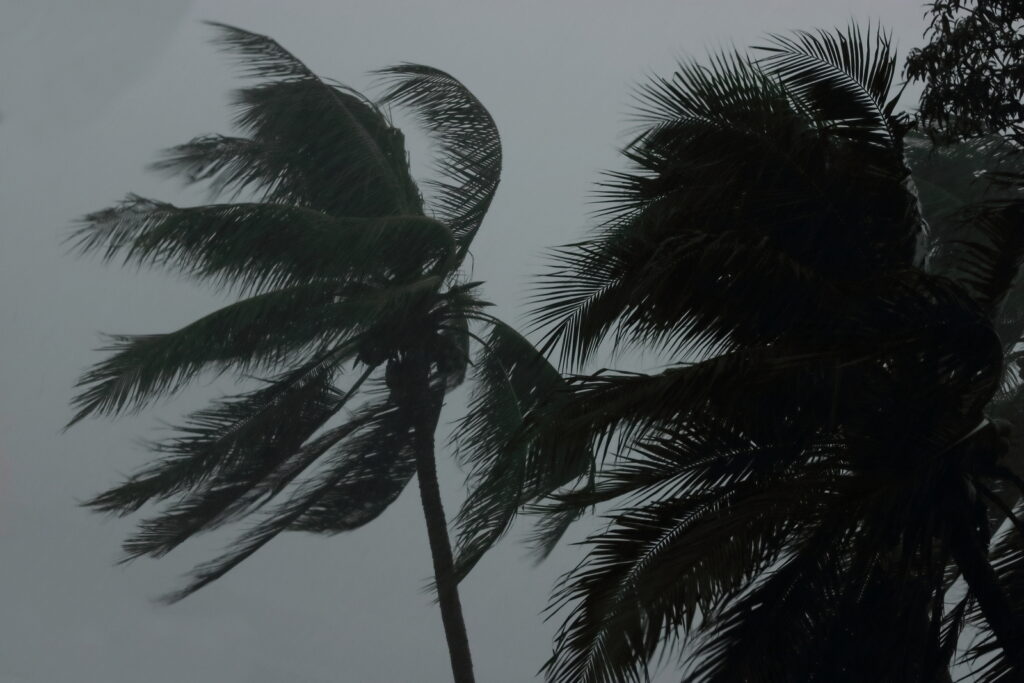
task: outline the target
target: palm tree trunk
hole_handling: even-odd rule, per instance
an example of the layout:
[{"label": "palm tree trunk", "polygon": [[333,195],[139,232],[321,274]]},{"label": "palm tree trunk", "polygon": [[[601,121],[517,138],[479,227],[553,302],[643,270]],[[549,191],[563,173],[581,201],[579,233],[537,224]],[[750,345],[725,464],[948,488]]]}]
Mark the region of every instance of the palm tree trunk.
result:
[{"label": "palm tree trunk", "polygon": [[410,363],[410,379],[417,390],[411,393],[419,399],[409,407],[413,417],[413,433],[418,482],[433,563],[436,588],[455,683],[474,683],[474,677],[471,656],[454,567],[453,555],[438,483],[434,449],[434,435],[441,407],[440,397],[435,398],[429,386],[428,376],[429,364]]}]

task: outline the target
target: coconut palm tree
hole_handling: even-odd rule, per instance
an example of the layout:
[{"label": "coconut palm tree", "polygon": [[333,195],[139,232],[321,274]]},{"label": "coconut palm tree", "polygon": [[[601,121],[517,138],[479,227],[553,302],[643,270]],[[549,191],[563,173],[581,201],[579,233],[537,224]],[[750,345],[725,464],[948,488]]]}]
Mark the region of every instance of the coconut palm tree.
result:
[{"label": "coconut palm tree", "polygon": [[[503,339],[505,357],[522,363],[537,353],[511,330],[485,313],[477,282],[465,282],[461,268],[498,186],[502,154],[495,122],[477,99],[453,76],[430,67],[406,63],[377,72],[388,88],[377,105],[353,90],[320,77],[271,38],[217,23],[220,45],[238,58],[247,76],[257,81],[235,94],[237,136],[208,135],[170,149],[155,168],[208,186],[229,202],[183,207],[132,195],[116,206],[85,216],[73,238],[78,251],[133,265],[165,268],[238,296],[238,300],[174,332],[111,336],[104,359],[81,377],[72,424],[89,416],[132,413],[210,373],[231,373],[249,383],[246,389],[194,412],[166,438],[150,444],[158,458],[130,478],[86,503],[94,510],[125,516],[152,502],[167,504],[124,542],[125,559],[162,556],[197,534],[258,513],[261,517],[223,555],[197,568],[186,587],[166,597],[177,601],[219,578],[285,530],[332,534],[360,527],[380,515],[417,476],[434,568],[435,582],[455,680],[473,681],[472,665],[435,465],[434,435],[445,393],[465,379],[474,326],[482,324],[487,338]],[[402,133],[393,126],[381,106],[405,107],[434,139],[440,157],[426,201],[411,176]]]},{"label": "coconut palm tree", "polygon": [[[891,91],[896,58],[884,33],[851,30],[774,36],[756,59],[736,52],[714,56],[708,64],[684,63],[670,79],[655,78],[640,91],[639,134],[624,152],[630,168],[603,183],[601,225],[588,239],[556,251],[556,267],[541,283],[537,318],[571,370],[582,371],[605,343],[662,351],[674,359],[665,370],[651,373],[601,372],[566,378],[566,387],[533,404],[512,442],[529,453],[520,459],[539,468],[573,462],[576,489],[550,497],[541,539],[548,544],[587,506],[614,504],[608,527],[588,539],[588,555],[560,586],[552,608],[569,612],[544,671],[550,681],[643,681],[654,654],[683,648],[688,682],[926,680],[945,677],[963,625],[971,617],[986,635],[979,653],[991,657],[985,681],[1024,677],[1024,527],[999,493],[1024,483],[1006,464],[1005,424],[985,414],[1003,383],[1004,350],[995,324],[1024,254],[1018,179],[1002,198],[973,202],[945,219],[971,231],[930,230],[906,158],[907,117],[898,115]],[[989,516],[1011,521],[991,550]],[[967,584],[951,610],[944,601],[957,592],[958,576]]]}]

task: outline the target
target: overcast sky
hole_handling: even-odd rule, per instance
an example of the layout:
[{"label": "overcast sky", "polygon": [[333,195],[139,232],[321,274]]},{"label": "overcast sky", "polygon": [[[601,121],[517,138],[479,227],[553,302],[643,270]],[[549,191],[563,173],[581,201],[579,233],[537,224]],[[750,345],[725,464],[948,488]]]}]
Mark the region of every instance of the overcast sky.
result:
[{"label": "overcast sky", "polygon": [[[97,358],[98,332],[162,333],[209,311],[219,300],[174,278],[71,259],[61,243],[73,219],[133,192],[174,202],[196,199],[143,169],[160,149],[206,132],[229,132],[228,90],[238,83],[200,20],[220,20],[272,36],[322,74],[364,89],[368,70],[407,60],[437,66],[459,77],[493,113],[506,149],[503,183],[475,246],[475,278],[487,280],[486,293],[501,316],[515,320],[543,248],[580,237],[587,224],[588,192],[601,169],[616,167],[633,86],[650,73],[668,73],[677,58],[732,44],[746,46],[767,32],[878,21],[893,30],[902,54],[921,42],[924,9],[920,0],[431,1],[295,0],[0,0],[0,683],[131,683],[426,682],[451,680],[439,615],[422,589],[431,567],[415,485],[377,521],[356,532],[327,539],[294,534],[278,539],[221,581],[171,608],[152,604],[153,598],[179,585],[180,574],[217,551],[224,538],[216,535],[187,545],[163,560],[115,567],[119,544],[132,522],[105,520],[75,506],[146,460],[135,441],[218,390],[210,386],[154,408],[137,419],[91,421],[63,435],[74,378]],[[548,655],[555,625],[540,617],[553,581],[577,561],[579,548],[566,547],[535,569],[514,537],[487,558],[464,584],[462,598],[480,683],[530,681]],[[462,475],[440,454],[443,491],[449,513],[457,509]],[[458,415],[464,401],[458,393],[445,410],[446,423]]]}]

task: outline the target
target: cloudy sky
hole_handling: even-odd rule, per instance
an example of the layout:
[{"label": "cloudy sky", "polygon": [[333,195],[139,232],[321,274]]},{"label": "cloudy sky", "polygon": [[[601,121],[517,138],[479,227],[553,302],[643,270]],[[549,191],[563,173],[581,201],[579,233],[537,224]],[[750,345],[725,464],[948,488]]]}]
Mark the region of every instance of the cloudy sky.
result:
[{"label": "cloudy sky", "polygon": [[[181,203],[197,198],[143,170],[160,149],[205,132],[228,132],[227,91],[237,83],[200,20],[218,20],[271,35],[322,74],[364,89],[368,70],[407,60],[447,69],[469,86],[493,113],[505,142],[505,171],[501,189],[475,246],[475,273],[503,317],[515,319],[544,247],[578,238],[587,225],[588,193],[600,169],[616,167],[633,85],[651,73],[668,73],[676,60],[718,47],[751,44],[766,32],[877,21],[893,30],[903,53],[922,41],[922,0],[532,0],[502,1],[294,0],[0,0],[0,665],[0,683],[365,682],[445,681],[450,678],[438,613],[422,589],[431,567],[414,486],[379,519],[361,531],[327,539],[296,535],[280,538],[219,583],[170,608],[153,604],[191,565],[216,553],[224,537],[202,538],[162,560],[115,566],[120,541],[132,522],[106,520],[76,507],[80,501],[130,472],[147,458],[135,441],[218,390],[208,386],[132,419],[91,422],[61,434],[75,377],[97,358],[98,332],[166,332],[208,311],[220,301],[180,280],[70,258],[61,242],[74,218],[133,192]],[[513,536],[463,584],[463,600],[480,683],[530,681],[548,655],[555,623],[541,620],[548,593],[557,576],[576,562],[578,548],[566,547],[535,569]],[[460,500],[461,474],[442,461],[442,486],[450,513]],[[458,415],[464,400],[457,394],[446,409],[447,422]]]}]

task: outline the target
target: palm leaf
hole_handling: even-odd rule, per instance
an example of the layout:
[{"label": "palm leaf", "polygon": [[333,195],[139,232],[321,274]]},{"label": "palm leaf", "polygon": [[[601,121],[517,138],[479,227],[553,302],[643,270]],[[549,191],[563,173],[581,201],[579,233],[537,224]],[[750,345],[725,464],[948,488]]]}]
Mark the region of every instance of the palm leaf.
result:
[{"label": "palm leaf", "polygon": [[769,54],[759,61],[765,70],[780,77],[785,87],[816,113],[815,117],[842,134],[879,144],[891,150],[899,148],[902,131],[897,131],[890,117],[896,101],[890,102],[889,97],[896,66],[896,56],[891,47],[891,37],[878,29],[863,34],[857,26],[851,24],[845,32],[837,31],[832,33],[821,30],[814,33],[798,31],[788,35],[771,35],[767,45],[755,48]]},{"label": "palm leaf", "polygon": [[428,277],[407,285],[388,288],[329,288],[319,283],[286,288],[246,299],[225,307],[171,333],[139,336],[113,336],[111,345],[104,349],[112,354],[83,375],[77,385],[81,390],[72,403],[78,409],[69,426],[92,414],[112,414],[139,409],[154,399],[177,391],[203,371],[210,368],[222,372],[230,369],[241,372],[301,362],[319,352],[326,353],[338,363],[362,350],[353,345],[361,335],[391,325],[436,296],[438,277]]},{"label": "palm leaf", "polygon": [[136,532],[124,542],[125,562],[142,556],[161,557],[196,534],[220,526],[252,511],[267,501],[268,494],[282,485],[278,473],[287,469],[293,477],[301,473],[301,469],[289,467],[298,458],[308,465],[308,459],[300,456],[303,446],[343,405],[347,396],[339,394],[330,381],[331,374],[322,374],[317,380],[309,382],[302,401],[296,401],[288,420],[266,426],[255,443],[244,453],[222,468],[221,472],[210,477],[158,515],[142,521]]},{"label": "palm leaf", "polygon": [[[213,477],[229,474],[240,462],[260,460],[264,450],[275,451],[294,415],[303,413],[303,405],[321,395],[337,370],[337,363],[319,358],[310,364],[267,381],[257,390],[215,401],[212,405],[191,414],[185,424],[173,427],[173,437],[148,444],[152,451],[163,456],[123,483],[84,503],[95,510],[124,516],[136,511],[149,501],[160,500],[201,487]],[[335,407],[340,409],[348,396],[362,384],[360,379],[346,395],[338,398]]]},{"label": "palm leaf", "polygon": [[[282,532],[296,528],[310,530],[306,525],[323,513],[324,500],[328,500],[335,516],[331,531],[341,531],[341,520],[347,516],[362,519],[362,524],[376,516],[391,500],[371,501],[363,494],[346,487],[368,471],[360,463],[370,454],[381,453],[378,449],[393,442],[380,440],[379,428],[393,417],[395,409],[384,402],[376,402],[363,408],[347,423],[327,433],[313,444],[317,455],[334,448],[317,473],[299,484],[287,499],[266,513],[264,520],[250,528],[224,554],[195,568],[189,583],[182,589],[163,598],[168,602],[176,602],[218,579],[249,557]],[[356,495],[349,503],[350,511],[342,511],[343,500],[331,494],[340,488]],[[377,473],[383,477],[394,473],[390,459]],[[371,507],[377,510],[367,516]],[[317,526],[318,531],[327,530]]]},{"label": "palm leaf", "polygon": [[268,149],[286,148],[305,187],[296,194],[293,182],[282,186],[283,194],[268,196],[271,201],[299,201],[337,216],[376,216],[418,212],[421,202],[416,188],[409,175],[402,136],[371,103],[357,93],[322,80],[275,41],[268,37],[221,24],[213,24],[219,31],[218,43],[231,53],[237,55],[248,76],[268,80],[237,92],[235,103],[239,111],[234,122],[251,140]]},{"label": "palm leaf", "polygon": [[381,99],[382,104],[394,104],[409,108],[426,131],[438,141],[439,157],[435,167],[441,179],[433,183],[438,194],[431,207],[436,217],[451,228],[459,245],[457,263],[461,263],[487,212],[500,180],[502,161],[501,140],[492,117],[475,96],[451,75],[434,68],[416,64],[401,64],[375,72],[390,86]]},{"label": "palm leaf", "polygon": [[563,358],[576,368],[585,363],[608,335],[631,344],[666,345],[671,350],[704,352],[730,344],[754,344],[790,332],[822,310],[835,309],[836,287],[860,287],[864,280],[884,270],[911,266],[923,225],[897,146],[868,143],[822,127],[820,116],[761,66],[737,54],[715,56],[709,65],[681,64],[672,79],[654,79],[640,91],[639,120],[647,127],[624,152],[631,170],[611,174],[601,189],[603,223],[590,240],[563,248],[537,294],[535,316],[563,346]]},{"label": "palm leaf", "polygon": [[446,268],[455,251],[450,231],[439,222],[417,215],[370,218],[335,218],[317,210],[291,205],[251,204],[219,204],[184,208],[131,195],[115,207],[85,215],[71,239],[78,254],[100,253],[106,262],[121,256],[125,265],[162,266],[194,278],[246,292],[258,292],[286,286],[311,283],[384,282],[439,267]]},{"label": "palm leaf", "polygon": [[526,425],[526,415],[546,411],[566,398],[567,385],[558,372],[530,342],[500,321],[492,320],[474,369],[474,386],[466,416],[458,424],[452,436],[457,459],[471,471],[468,480],[470,492],[454,522],[460,533],[455,550],[457,576],[464,577],[487,551],[506,533],[520,507],[585,474],[590,468],[589,451],[562,445],[556,449],[544,449],[541,441],[534,440]]}]

